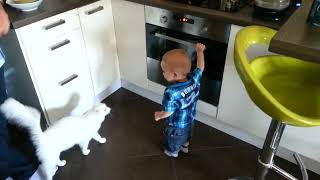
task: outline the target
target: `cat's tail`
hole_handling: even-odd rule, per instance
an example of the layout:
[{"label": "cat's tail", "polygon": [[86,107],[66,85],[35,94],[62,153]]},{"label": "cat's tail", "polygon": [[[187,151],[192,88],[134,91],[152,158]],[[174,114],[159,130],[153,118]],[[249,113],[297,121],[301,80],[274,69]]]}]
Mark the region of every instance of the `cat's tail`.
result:
[{"label": "cat's tail", "polygon": [[0,110],[8,120],[9,123],[12,124],[16,125],[20,127],[28,129],[29,132],[31,136],[31,138],[35,146],[40,146],[38,145],[42,143],[43,133],[40,126],[41,115],[39,111],[35,108],[24,105],[12,98],[8,98],[0,107]]}]

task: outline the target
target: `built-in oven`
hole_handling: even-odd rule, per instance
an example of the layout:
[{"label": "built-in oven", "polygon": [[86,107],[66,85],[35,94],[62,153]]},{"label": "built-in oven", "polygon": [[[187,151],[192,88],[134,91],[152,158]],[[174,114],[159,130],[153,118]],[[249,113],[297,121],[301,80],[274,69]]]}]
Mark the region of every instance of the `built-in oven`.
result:
[{"label": "built-in oven", "polygon": [[230,30],[230,25],[222,22],[214,21],[203,18],[188,15],[148,6],[145,7],[146,22],[146,33],[147,55],[147,75],[149,80],[156,83],[166,86],[169,85],[163,77],[160,64],[163,54],[169,50],[177,48],[182,48],[186,50],[191,58],[192,64],[192,71],[196,66],[196,59],[195,44],[198,42],[205,44],[206,48],[205,53],[205,69],[203,73],[200,91],[200,100],[216,106],[218,106],[225,61]]}]

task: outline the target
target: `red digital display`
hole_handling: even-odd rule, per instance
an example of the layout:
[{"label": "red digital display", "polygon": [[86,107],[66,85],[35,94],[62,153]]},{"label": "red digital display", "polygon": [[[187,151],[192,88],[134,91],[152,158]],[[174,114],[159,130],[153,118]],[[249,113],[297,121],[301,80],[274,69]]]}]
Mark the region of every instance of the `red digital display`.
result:
[{"label": "red digital display", "polygon": [[180,18],[180,22],[188,22],[189,20],[190,19],[183,17],[185,18]]},{"label": "red digital display", "polygon": [[180,17],[182,16],[178,17],[176,15],[175,19],[181,23],[185,23],[194,24],[194,20],[186,17]]}]

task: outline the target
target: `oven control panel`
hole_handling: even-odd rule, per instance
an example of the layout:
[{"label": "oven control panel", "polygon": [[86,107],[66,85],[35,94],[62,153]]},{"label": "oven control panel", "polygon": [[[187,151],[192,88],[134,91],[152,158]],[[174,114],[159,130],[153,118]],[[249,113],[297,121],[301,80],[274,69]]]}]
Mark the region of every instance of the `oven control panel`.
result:
[{"label": "oven control panel", "polygon": [[221,42],[228,43],[229,36],[231,25],[226,23],[215,21],[210,20],[203,18],[190,15],[181,13],[178,13],[164,9],[149,6],[145,6],[146,19],[146,23],[165,28],[173,30],[180,31],[184,32],[184,33],[207,38]]},{"label": "oven control panel", "polygon": [[194,20],[191,18],[186,17],[184,16],[174,15],[173,19],[174,17],[174,21],[175,20],[179,23],[183,23],[194,24]]}]

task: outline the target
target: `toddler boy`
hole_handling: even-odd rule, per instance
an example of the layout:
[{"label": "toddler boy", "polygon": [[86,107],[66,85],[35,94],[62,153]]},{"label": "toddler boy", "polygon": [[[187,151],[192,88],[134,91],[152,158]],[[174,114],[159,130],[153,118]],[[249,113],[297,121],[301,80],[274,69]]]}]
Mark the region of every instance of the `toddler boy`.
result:
[{"label": "toddler boy", "polygon": [[156,121],[166,118],[166,127],[164,132],[165,136],[165,148],[164,153],[169,156],[173,157],[177,157],[180,150],[185,153],[188,153],[188,147],[194,123],[194,119],[196,112],[196,106],[199,95],[201,77],[205,66],[204,55],[205,46],[203,44],[197,43],[196,47],[197,57],[197,67],[194,71],[190,73],[191,67],[191,59],[185,50],[181,49],[177,49],[171,50],[164,54],[161,63],[164,78],[169,82],[174,83],[165,89],[162,102],[163,107],[163,111],[155,112],[154,116]]}]

